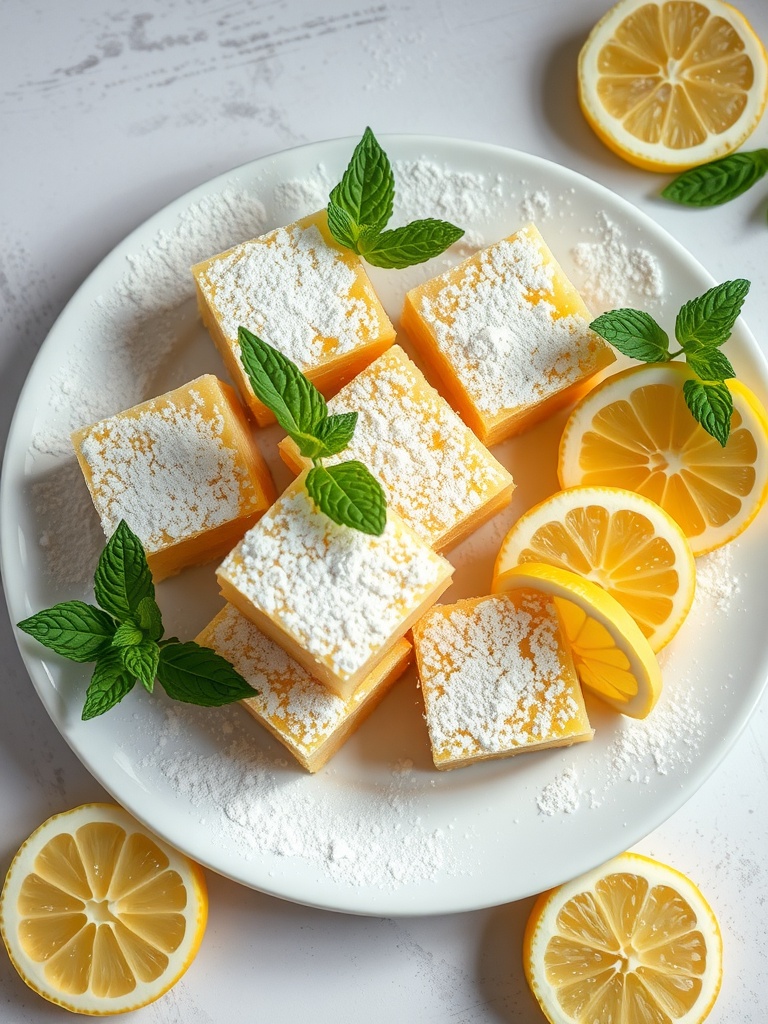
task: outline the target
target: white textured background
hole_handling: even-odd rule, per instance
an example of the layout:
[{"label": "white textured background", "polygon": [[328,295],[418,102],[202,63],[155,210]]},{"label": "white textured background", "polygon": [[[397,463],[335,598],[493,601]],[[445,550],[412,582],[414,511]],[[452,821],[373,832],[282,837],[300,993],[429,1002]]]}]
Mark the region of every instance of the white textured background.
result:
[{"label": "white textured background", "polygon": [[[403,132],[453,136],[508,145],[572,167],[627,197],[678,237],[718,280],[742,275],[753,280],[747,319],[767,353],[768,181],[731,206],[704,212],[677,209],[658,200],[659,179],[621,163],[592,136],[577,108],[574,80],[577,49],[606,6],[603,0],[454,0],[370,4],[224,0],[125,0],[2,0],[0,7],[0,328],[0,436],[4,439],[23,379],[53,321],[82,280],[124,235],[173,198],[223,170],[298,143],[359,134],[366,123],[378,133]],[[400,921],[348,917],[292,906],[210,875],[210,924],[199,958],[180,984],[161,1001],[124,1019],[145,1024],[236,1024],[255,1021],[478,1022],[536,1022],[542,1020],[526,990],[519,964],[522,928],[532,901],[464,915]],[[694,799],[638,848],[677,866],[700,883],[720,918],[725,938],[725,979],[711,1024],[763,1024],[768,983],[764,946],[768,905],[768,810],[768,747],[765,699],[734,750]],[[0,715],[0,870],[4,872],[18,844],[49,814],[104,795],[48,721],[22,666],[6,616],[0,624],[3,711]],[[0,955],[0,1021],[6,1024],[44,1024],[69,1017],[26,990],[4,955]],[[763,39],[768,41],[768,6],[763,0],[738,3]],[[768,146],[768,121],[763,122],[749,146]]]}]

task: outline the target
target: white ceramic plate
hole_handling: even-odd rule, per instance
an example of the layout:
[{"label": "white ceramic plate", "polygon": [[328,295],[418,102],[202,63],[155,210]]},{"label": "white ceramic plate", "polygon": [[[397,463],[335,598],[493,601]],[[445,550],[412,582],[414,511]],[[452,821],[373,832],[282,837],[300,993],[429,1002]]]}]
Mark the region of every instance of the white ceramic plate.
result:
[{"label": "white ceramic plate", "polygon": [[[342,911],[388,915],[454,912],[518,899],[573,877],[632,845],[677,809],[714,769],[747,721],[759,697],[767,672],[762,590],[768,571],[768,518],[762,514],[741,539],[710,562],[694,611],[663,658],[665,698],[646,724],[636,724],[590,705],[595,742],[439,774],[432,768],[415,676],[405,678],[322,773],[306,776],[241,709],[189,710],[135,689],[121,705],[100,719],[83,724],[78,718],[90,670],[51,656],[23,634],[19,646],[36,689],[63,736],[98,780],[153,831],[204,864],[249,886],[295,901]],[[205,184],[158,213],[114,250],[79,289],[42,347],[20,399],[6,451],[1,503],[3,572],[8,601],[14,621],[62,599],[91,597],[89,583],[102,537],[66,440],[69,430],[169,389],[202,372],[223,372],[217,355],[196,315],[188,266],[193,261],[318,207],[350,157],[353,142],[344,140],[305,147],[254,162]],[[662,229],[605,188],[556,165],[501,148],[451,140],[393,137],[384,140],[400,183],[400,216],[453,216],[477,245],[510,233],[533,215],[566,271],[589,292],[584,266],[574,259],[574,247],[585,243],[625,261],[650,253],[663,277],[663,292],[654,299],[652,278],[643,274],[617,304],[645,305],[669,324],[679,304],[713,283],[701,266]],[[496,450],[519,484],[512,507],[450,555],[457,568],[455,584],[444,600],[489,591],[492,560],[508,525],[529,505],[556,489],[555,460],[561,417]],[[212,566],[187,571],[157,588],[168,632],[191,639],[220,607]],[[741,322],[728,349],[739,374],[766,401],[768,378],[757,345]],[[397,320],[404,290],[445,266],[441,258],[424,268],[372,274],[389,313]],[[258,440],[282,482],[289,478],[274,455],[275,430],[260,433]],[[609,285],[615,289],[627,276],[610,274]]]}]

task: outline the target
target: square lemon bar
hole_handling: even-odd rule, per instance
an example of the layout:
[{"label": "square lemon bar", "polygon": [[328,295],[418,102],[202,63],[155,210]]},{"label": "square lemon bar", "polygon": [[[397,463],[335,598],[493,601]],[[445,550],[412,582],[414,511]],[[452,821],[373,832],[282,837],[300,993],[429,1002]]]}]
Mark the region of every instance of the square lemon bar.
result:
[{"label": "square lemon bar", "polygon": [[243,326],[290,358],[323,394],[331,394],[385,350],[395,339],[394,329],[372,287],[359,256],[337,244],[328,230],[325,210],[200,262],[192,268],[202,318],[221,354],[228,371],[260,426],[274,422],[274,416],[256,397],[241,361],[238,328]]},{"label": "square lemon bar", "polygon": [[453,567],[432,550],[389,509],[384,534],[375,537],[335,523],[316,508],[303,487],[303,473],[225,559],[217,573],[223,596],[321,682],[346,700],[391,648],[450,584]]},{"label": "square lemon bar", "polygon": [[[349,447],[339,456],[328,459],[328,463],[357,458],[371,470],[385,489],[388,505],[429,545],[439,551],[454,545],[509,503],[514,487],[511,475],[484,447],[397,344],[362,371],[329,402],[330,413],[358,411],[357,427]],[[284,461],[296,472],[311,464],[301,457],[294,442],[288,437],[279,444]]]},{"label": "square lemon bar", "polygon": [[588,327],[591,316],[579,294],[563,272],[535,226],[531,224],[471,257],[462,264],[407,292],[401,323],[436,376],[450,401],[484,444],[493,445],[519,432],[583,394],[591,377],[615,360],[611,348]]},{"label": "square lemon bar", "polygon": [[143,543],[154,579],[158,581],[188,566],[224,556],[275,499],[275,489],[268,467],[253,440],[245,413],[232,388],[212,375],[205,375],[175,390],[79,430],[71,436],[75,451],[106,536],[111,536],[122,518]]},{"label": "square lemon bar", "polygon": [[331,758],[381,700],[412,661],[412,645],[405,639],[399,640],[347,700],[332,693],[231,605],[226,605],[196,639],[199,644],[215,649],[258,691],[258,695],[241,701],[251,715],[282,743],[307,771],[316,772]]},{"label": "square lemon bar", "polygon": [[431,609],[414,627],[413,636],[434,763],[438,769],[449,769],[485,760],[588,740],[593,736],[570,654],[563,642],[556,610],[543,594],[523,590],[513,594],[474,598]]}]

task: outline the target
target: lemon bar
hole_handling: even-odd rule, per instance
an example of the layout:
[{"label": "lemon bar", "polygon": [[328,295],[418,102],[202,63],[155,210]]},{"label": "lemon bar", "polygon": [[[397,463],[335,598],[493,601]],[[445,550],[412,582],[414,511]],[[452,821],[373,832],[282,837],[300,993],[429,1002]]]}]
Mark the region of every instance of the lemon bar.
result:
[{"label": "lemon bar", "polygon": [[325,210],[200,262],[192,268],[201,316],[223,358],[228,371],[259,425],[274,422],[274,416],[256,397],[241,361],[238,328],[242,325],[291,359],[322,393],[331,395],[394,342],[395,331],[369,280],[359,256],[337,244],[328,230]]},{"label": "lemon bar", "polygon": [[[358,411],[358,421],[350,446],[340,455],[327,459],[328,463],[358,458],[376,475],[385,490],[388,504],[429,546],[441,551],[453,546],[508,504],[514,487],[511,475],[483,446],[397,344],[375,360],[329,402],[330,413]],[[301,457],[294,442],[288,437],[279,444],[283,460],[296,472],[311,464]]]},{"label": "lemon bar", "polygon": [[381,700],[412,661],[412,645],[404,638],[397,642],[348,699],[343,699],[326,688],[231,605],[226,605],[196,639],[199,644],[216,649],[259,693],[241,702],[251,715],[282,743],[307,771],[316,772],[331,758]]},{"label": "lemon bar", "polygon": [[493,445],[519,432],[586,392],[591,377],[615,360],[611,349],[589,327],[591,316],[579,294],[563,272],[533,223],[471,257],[462,264],[407,292],[401,323],[442,385],[450,401],[484,444]]},{"label": "lemon bar", "polygon": [[479,761],[588,740],[593,736],[569,650],[564,646],[556,611],[545,595],[523,589],[513,594],[467,599],[451,605],[433,607],[414,627],[413,636],[434,763],[438,769],[450,769]]},{"label": "lemon bar", "polygon": [[212,375],[204,375],[175,390],[73,433],[72,442],[105,534],[109,537],[123,518],[145,547],[150,569],[156,581],[176,573],[184,567],[222,557],[263,514],[275,498],[275,488],[268,468],[250,433],[247,418],[232,388]]},{"label": "lemon bar", "polygon": [[346,700],[391,648],[450,584],[453,567],[432,550],[389,509],[384,534],[376,537],[336,524],[316,508],[304,489],[302,473],[222,563],[217,573],[223,596],[321,682]]}]

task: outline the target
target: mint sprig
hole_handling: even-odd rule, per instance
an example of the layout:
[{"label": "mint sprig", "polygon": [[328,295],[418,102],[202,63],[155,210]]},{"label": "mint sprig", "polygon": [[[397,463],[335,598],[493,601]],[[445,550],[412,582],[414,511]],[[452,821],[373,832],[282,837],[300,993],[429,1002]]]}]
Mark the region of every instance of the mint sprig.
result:
[{"label": "mint sprig", "polygon": [[679,175],[662,190],[661,195],[665,198],[683,205],[698,207],[709,207],[723,204],[736,198],[748,190],[768,172],[768,148],[736,153],[688,170]]},{"label": "mint sprig", "polygon": [[730,337],[750,287],[750,281],[735,279],[716,286],[684,304],[676,316],[675,337],[681,348],[675,352],[669,352],[669,339],[666,333],[647,312],[630,309],[619,309],[604,313],[590,324],[590,328],[624,354],[645,362],[666,362],[683,355],[694,377],[684,383],[683,392],[687,406],[698,423],[724,447],[729,437],[733,406],[732,396],[724,381],[736,377],[733,367],[720,348]]},{"label": "mint sprig", "polygon": [[[253,696],[257,693],[226,660],[214,652],[193,642],[181,643],[176,637],[162,640],[164,631],[160,609],[155,601],[154,586],[142,543],[122,520],[103,550],[95,573],[94,593],[101,608],[78,601],[63,602],[19,622],[18,627],[45,646],[72,661],[96,663],[86,694],[82,718],[88,720],[105,713],[122,700],[133,688],[137,680],[152,694],[156,677],[172,698],[210,707]],[[172,668],[181,662],[184,672],[183,686],[177,682]]]},{"label": "mint sprig", "polygon": [[357,412],[329,415],[324,398],[291,360],[242,326],[237,330],[242,360],[256,397],[274,413],[279,423],[296,444],[302,456],[312,460],[314,466],[307,475],[305,484],[308,494],[318,509],[338,524],[372,535],[382,535],[386,524],[386,499],[381,485],[361,462],[353,459],[327,468],[322,465],[322,459],[343,452],[351,441],[357,421]]},{"label": "mint sprig", "polygon": [[327,208],[328,227],[333,237],[341,245],[364,257],[368,263],[379,267],[400,269],[420,263],[439,255],[464,235],[464,231],[449,222],[436,219],[417,220],[397,229],[384,231],[392,215],[395,190],[394,175],[388,158],[368,126],[355,150],[340,182],[331,191]]}]

